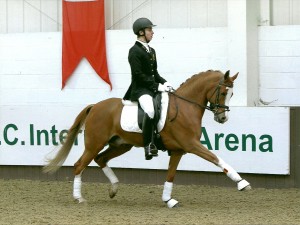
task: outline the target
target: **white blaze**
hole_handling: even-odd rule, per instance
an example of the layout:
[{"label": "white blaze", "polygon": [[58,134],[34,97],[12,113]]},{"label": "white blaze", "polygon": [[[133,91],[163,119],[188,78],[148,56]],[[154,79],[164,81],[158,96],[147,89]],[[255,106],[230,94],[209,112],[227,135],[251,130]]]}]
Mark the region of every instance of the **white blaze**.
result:
[{"label": "white blaze", "polygon": [[[232,96],[233,90],[233,88],[231,88],[227,87],[228,91],[225,99],[225,105],[229,107],[229,103]],[[228,120],[228,111],[227,112],[226,110],[225,115]]]}]

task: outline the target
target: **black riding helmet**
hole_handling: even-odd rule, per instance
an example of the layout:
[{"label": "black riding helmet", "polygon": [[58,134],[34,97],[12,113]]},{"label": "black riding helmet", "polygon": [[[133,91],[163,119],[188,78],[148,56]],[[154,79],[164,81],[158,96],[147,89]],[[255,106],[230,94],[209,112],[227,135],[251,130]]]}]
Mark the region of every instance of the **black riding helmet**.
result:
[{"label": "black riding helmet", "polygon": [[153,25],[153,24],[149,19],[145,18],[140,18],[136,20],[133,24],[133,30],[134,34],[138,35],[139,37],[139,31],[142,30],[144,31],[145,28],[153,27],[157,25]]}]

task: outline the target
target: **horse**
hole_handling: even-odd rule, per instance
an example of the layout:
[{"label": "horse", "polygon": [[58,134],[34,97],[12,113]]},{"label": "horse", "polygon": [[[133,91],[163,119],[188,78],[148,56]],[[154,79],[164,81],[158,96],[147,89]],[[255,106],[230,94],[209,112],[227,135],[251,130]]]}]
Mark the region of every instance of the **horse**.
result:
[{"label": "horse", "polygon": [[[237,184],[237,189],[241,191],[251,189],[250,183],[244,179],[228,164],[222,159],[210,151],[200,143],[202,118],[206,109],[212,111],[214,115],[214,120],[219,123],[224,123],[228,120],[229,102],[233,94],[233,90],[234,82],[238,76],[238,73],[231,77],[229,70],[225,74],[220,71],[210,70],[193,75],[181,84],[178,89],[167,93],[169,97],[169,102],[166,121],[164,126],[160,133],[163,144],[170,154],[169,165],[162,195],[162,200],[169,208],[178,207],[179,202],[172,197],[173,183],[178,165],[183,155],[189,153],[196,155],[214,164],[218,167],[233,181]],[[85,149],[82,155],[74,165],[74,171],[73,194],[74,199],[80,203],[86,201],[82,196],[81,191],[82,182],[81,179],[83,170],[94,160],[102,170],[110,182],[109,195],[111,199],[117,194],[119,181],[113,170],[107,164],[110,160],[127,152],[134,146],[139,147],[143,147],[143,139],[141,133],[124,131],[120,124],[120,119],[123,106],[122,99],[118,98],[109,98],[94,104],[88,105],[79,113],[69,131],[66,140],[54,158],[49,160],[47,165],[43,168],[44,172],[53,173],[61,167],[66,159],[82,126],[85,125],[85,132],[84,139]]]}]

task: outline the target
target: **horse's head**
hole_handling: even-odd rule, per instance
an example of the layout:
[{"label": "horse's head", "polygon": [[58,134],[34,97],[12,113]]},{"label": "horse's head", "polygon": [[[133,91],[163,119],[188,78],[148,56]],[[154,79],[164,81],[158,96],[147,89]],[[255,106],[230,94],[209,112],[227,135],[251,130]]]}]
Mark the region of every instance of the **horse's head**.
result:
[{"label": "horse's head", "polygon": [[211,110],[214,114],[214,120],[220,123],[224,123],[228,120],[229,102],[233,94],[233,87],[234,81],[237,77],[239,73],[236,74],[232,77],[229,76],[230,71],[227,71],[224,75],[219,81],[217,85],[212,88],[208,93],[207,97],[210,104],[210,108]]}]

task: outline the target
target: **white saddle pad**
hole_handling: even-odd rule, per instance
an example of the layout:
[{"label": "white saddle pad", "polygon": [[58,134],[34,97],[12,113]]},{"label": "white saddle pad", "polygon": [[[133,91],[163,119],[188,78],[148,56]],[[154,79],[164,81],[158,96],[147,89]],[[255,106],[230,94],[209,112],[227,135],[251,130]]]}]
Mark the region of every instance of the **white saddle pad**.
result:
[{"label": "white saddle pad", "polygon": [[[137,102],[133,102],[126,100],[122,100],[122,102],[124,106],[121,115],[121,121],[120,121],[122,129],[128,132],[133,132],[142,133],[142,130],[139,128],[138,123],[138,106]],[[162,93],[161,106],[161,117],[157,125],[157,129],[159,133],[163,128],[164,127],[167,113],[168,107],[169,98],[168,93],[164,92]]]}]

